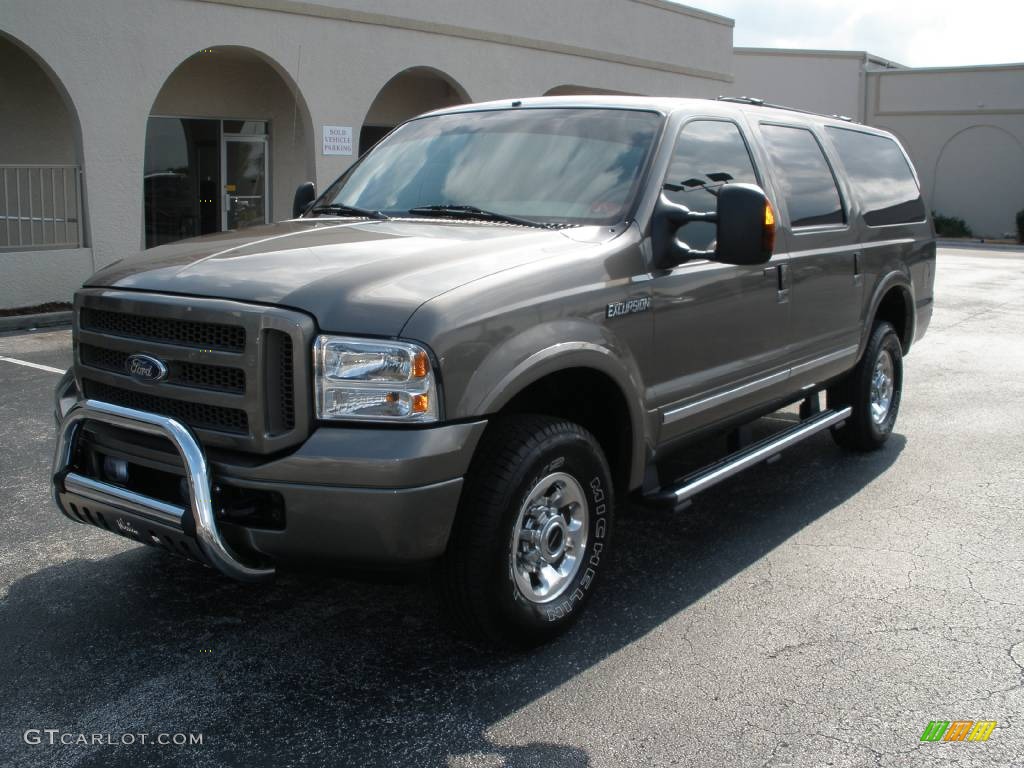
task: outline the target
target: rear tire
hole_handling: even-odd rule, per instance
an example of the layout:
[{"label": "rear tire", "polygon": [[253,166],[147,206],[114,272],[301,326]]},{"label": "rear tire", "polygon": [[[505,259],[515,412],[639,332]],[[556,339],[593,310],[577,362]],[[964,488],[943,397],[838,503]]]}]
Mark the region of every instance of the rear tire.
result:
[{"label": "rear tire", "polygon": [[461,635],[505,648],[528,648],[550,640],[567,629],[578,618],[607,559],[607,544],[613,518],[614,496],[609,468],[599,444],[587,430],[569,421],[539,415],[518,415],[497,421],[489,427],[468,474],[450,541],[441,565],[442,597]]},{"label": "rear tire", "polygon": [[900,339],[889,322],[878,322],[874,328],[863,356],[857,365],[846,378],[828,390],[828,403],[830,408],[852,406],[852,414],[842,427],[831,430],[835,441],[844,448],[864,452],[876,450],[882,447],[892,433],[900,406],[903,380],[902,349]]}]

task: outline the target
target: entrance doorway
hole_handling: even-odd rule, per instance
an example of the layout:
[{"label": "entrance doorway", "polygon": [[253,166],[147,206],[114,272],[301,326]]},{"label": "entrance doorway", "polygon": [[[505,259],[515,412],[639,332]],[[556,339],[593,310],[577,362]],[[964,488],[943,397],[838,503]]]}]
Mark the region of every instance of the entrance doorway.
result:
[{"label": "entrance doorway", "polygon": [[239,121],[224,121],[225,130],[222,134],[222,162],[224,185],[223,230],[234,230],[268,222],[269,207],[267,203],[268,173],[268,142],[265,123],[244,123],[241,128],[252,127],[263,132],[255,135],[241,133],[237,134],[227,134],[228,127],[234,128]]},{"label": "entrance doorway", "polygon": [[147,248],[193,236],[248,227],[269,222],[269,143],[267,121],[245,120],[150,117],[147,126],[144,185],[145,203],[145,242]]}]

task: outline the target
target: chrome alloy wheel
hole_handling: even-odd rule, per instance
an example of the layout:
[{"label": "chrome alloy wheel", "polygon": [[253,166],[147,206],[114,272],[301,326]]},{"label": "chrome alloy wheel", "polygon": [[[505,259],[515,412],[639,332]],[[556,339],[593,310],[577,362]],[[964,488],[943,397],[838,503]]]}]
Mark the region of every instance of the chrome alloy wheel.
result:
[{"label": "chrome alloy wheel", "polygon": [[888,416],[892,405],[895,383],[894,365],[891,353],[883,349],[878,356],[871,379],[870,400],[870,406],[872,418],[875,424],[880,425],[884,423]]},{"label": "chrome alloy wheel", "polygon": [[534,603],[546,603],[556,599],[570,586],[584,559],[588,537],[589,515],[586,496],[580,483],[571,475],[557,471],[541,479],[530,491],[520,510],[513,529],[511,545],[511,566],[516,584],[523,597]]}]

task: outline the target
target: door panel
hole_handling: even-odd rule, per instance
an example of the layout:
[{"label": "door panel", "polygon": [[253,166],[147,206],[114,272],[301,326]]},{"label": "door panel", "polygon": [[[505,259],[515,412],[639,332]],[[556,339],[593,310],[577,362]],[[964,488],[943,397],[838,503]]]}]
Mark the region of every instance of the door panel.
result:
[{"label": "door panel", "polygon": [[732,266],[703,261],[679,267],[654,281],[655,351],[652,403],[660,408],[663,417],[662,441],[670,440],[735,412],[736,399],[777,384],[788,373],[789,305],[785,292],[779,291],[779,272],[789,260],[785,254],[774,256],[769,264],[754,266]]},{"label": "door panel", "polygon": [[862,285],[856,273],[857,265],[863,258],[859,246],[849,244],[850,236],[845,233],[831,233],[831,238],[822,233],[809,237],[791,237],[789,242],[799,249],[790,251],[792,303],[792,322],[794,338],[794,363],[829,354],[839,349],[858,345],[860,338],[860,314]]},{"label": "door panel", "polygon": [[762,123],[759,127],[779,191],[780,217],[784,235],[778,242],[787,244],[790,260],[791,317],[793,338],[793,363],[798,364],[829,355],[859,342],[861,281],[857,273],[861,258],[853,229],[848,222],[853,218],[845,185],[839,184],[819,138],[809,125],[790,125]]},{"label": "door panel", "polygon": [[[774,256],[770,263],[754,266],[733,266],[696,258],[666,273],[656,274],[652,282],[655,316],[654,362],[648,401],[661,415],[661,439],[663,443],[735,412],[742,400],[777,383],[786,364],[790,335],[786,266],[789,258],[784,254]],[[741,128],[730,120],[695,118],[681,127],[665,185],[667,197],[696,211],[717,210],[717,190],[729,182],[761,183]],[[681,228],[676,236],[696,249],[714,250],[715,226],[697,221]]]},{"label": "door panel", "polygon": [[230,230],[267,223],[267,145],[265,140],[224,138],[224,164],[225,206],[224,229]]}]

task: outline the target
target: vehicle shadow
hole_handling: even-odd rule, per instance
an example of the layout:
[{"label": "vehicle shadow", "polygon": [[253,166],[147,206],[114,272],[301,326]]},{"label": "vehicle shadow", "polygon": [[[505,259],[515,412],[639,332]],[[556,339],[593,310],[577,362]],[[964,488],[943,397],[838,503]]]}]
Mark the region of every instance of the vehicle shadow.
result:
[{"label": "vehicle shadow", "polygon": [[[76,559],[16,580],[0,607],[0,718],[9,732],[0,744],[0,762],[9,765],[136,765],[156,764],[426,766],[492,765],[561,767],[591,765],[587,744],[554,743],[522,733],[516,745],[498,744],[487,734],[492,727],[648,633],[760,559],[810,523],[826,515],[890,468],[906,443],[896,434],[882,451],[868,455],[846,455],[821,434],[788,451],[779,464],[758,467],[701,495],[688,511],[676,515],[633,508],[621,512],[615,532],[615,555],[585,616],[569,634],[529,655],[486,652],[453,639],[441,626],[430,587],[419,573],[404,579],[373,580],[315,574],[285,574],[269,587],[240,586],[196,565],[141,546],[101,560]],[[161,749],[139,746],[27,746],[22,739],[27,728],[56,728],[75,733],[202,732],[203,746]],[[689,661],[679,658],[680,675]]]}]

